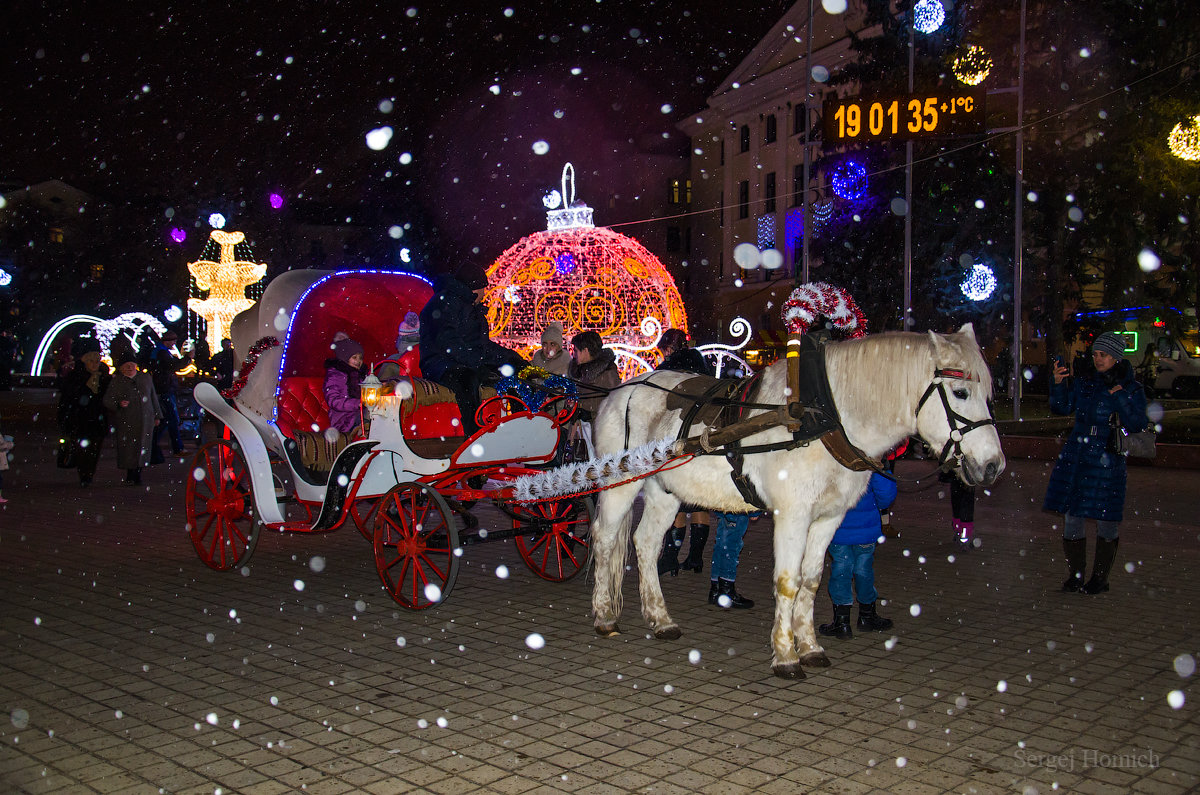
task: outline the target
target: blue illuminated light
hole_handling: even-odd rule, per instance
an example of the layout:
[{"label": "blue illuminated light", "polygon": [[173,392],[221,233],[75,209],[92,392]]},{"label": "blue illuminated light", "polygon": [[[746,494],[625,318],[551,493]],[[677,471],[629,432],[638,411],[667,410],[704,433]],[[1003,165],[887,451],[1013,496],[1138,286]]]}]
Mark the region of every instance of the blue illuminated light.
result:
[{"label": "blue illuminated light", "polygon": [[560,276],[565,276],[573,272],[578,265],[572,252],[566,251],[557,255],[554,260],[556,274]]},{"label": "blue illuminated light", "polygon": [[939,29],[945,21],[945,10],[941,0],[920,0],[913,8],[913,23],[914,29],[923,34],[931,34]]},{"label": "blue illuminated light", "polygon": [[830,178],[832,189],[837,196],[847,200],[857,200],[863,198],[867,192],[867,172],[866,167],[854,160],[845,160],[833,169]]}]

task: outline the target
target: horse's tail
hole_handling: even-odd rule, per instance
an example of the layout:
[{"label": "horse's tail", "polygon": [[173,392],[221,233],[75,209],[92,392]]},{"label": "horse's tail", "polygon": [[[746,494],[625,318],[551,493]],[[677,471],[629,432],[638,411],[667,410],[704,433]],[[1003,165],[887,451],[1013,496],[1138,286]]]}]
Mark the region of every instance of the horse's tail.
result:
[{"label": "horse's tail", "polygon": [[632,523],[632,506],[610,495],[602,495],[597,507],[597,515],[593,527],[607,529],[606,538],[592,538],[597,547],[597,559],[599,563],[596,573],[597,583],[596,595],[607,593],[608,605],[593,604],[597,617],[611,616],[614,622],[623,609],[622,583],[627,562]]}]

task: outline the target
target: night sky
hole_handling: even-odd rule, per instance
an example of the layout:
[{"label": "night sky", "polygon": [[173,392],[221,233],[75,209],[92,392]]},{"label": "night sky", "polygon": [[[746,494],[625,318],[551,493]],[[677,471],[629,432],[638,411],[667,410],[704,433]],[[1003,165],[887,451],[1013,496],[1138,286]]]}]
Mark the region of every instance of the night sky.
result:
[{"label": "night sky", "polygon": [[[740,6],[703,0],[685,2],[634,0],[535,2],[233,2],[50,2],[20,3],[2,35],[7,67],[0,91],[5,120],[0,138],[0,180],[21,182],[59,178],[112,200],[123,192],[199,198],[278,191],[286,197],[350,204],[401,199],[445,208],[457,200],[453,192],[468,181],[493,194],[492,204],[527,200],[528,179],[554,185],[565,160],[587,173],[587,157],[603,150],[619,162],[623,148],[684,153],[687,142],[674,130],[675,121],[702,107],[705,99],[791,5],[780,0]],[[367,147],[365,134],[385,125],[394,129],[390,143],[380,152]],[[533,151],[539,140],[550,146],[543,156]]]}]

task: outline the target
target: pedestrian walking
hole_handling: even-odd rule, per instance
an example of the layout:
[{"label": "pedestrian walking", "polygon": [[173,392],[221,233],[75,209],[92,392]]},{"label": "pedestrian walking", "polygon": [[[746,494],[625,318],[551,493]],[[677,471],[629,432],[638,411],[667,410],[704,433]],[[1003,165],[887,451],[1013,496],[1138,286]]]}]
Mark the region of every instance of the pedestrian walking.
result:
[{"label": "pedestrian walking", "polygon": [[162,432],[166,431],[169,437],[173,455],[180,455],[183,451],[177,396],[180,386],[178,372],[193,362],[191,355],[178,356],[173,350],[178,338],[177,333],[167,330],[151,353],[150,369],[154,386],[160,406],[160,415],[164,421],[153,430],[152,453],[152,463],[159,463],[162,455],[159,443]]},{"label": "pedestrian walking", "polygon": [[876,614],[877,593],[873,563],[877,541],[881,534],[880,511],[888,508],[896,498],[897,488],[895,481],[873,472],[866,491],[855,506],[847,512],[827,551],[832,561],[828,585],[828,591],[833,604],[834,616],[831,623],[821,625],[817,628],[821,635],[841,639],[852,639],[850,619],[853,604],[852,587],[859,604],[858,630],[885,631],[892,628],[893,622]]},{"label": "pedestrian walking", "polygon": [[126,470],[125,485],[141,485],[141,470],[150,463],[150,454],[154,429],[161,424],[163,414],[161,404],[150,375],[140,370],[132,351],[125,351],[118,355],[117,371],[104,395],[104,404],[110,413],[116,434],[117,467]]},{"label": "pedestrian walking", "polygon": [[103,403],[103,398],[111,380],[110,368],[102,361],[100,343],[94,337],[81,338],[73,347],[76,355],[75,366],[64,368],[65,374],[59,382],[60,394],[58,421],[61,435],[59,467],[76,469],[82,487],[90,486],[95,474],[103,443],[110,427]]},{"label": "pedestrian walking", "polygon": [[210,358],[210,370],[217,376],[216,387],[220,392],[231,388],[236,364],[231,338],[222,338],[221,343],[221,350]]},{"label": "pedestrian walking", "polygon": [[[1129,433],[1139,432],[1147,427],[1146,396],[1124,354],[1124,338],[1113,332],[1103,332],[1093,341],[1090,360],[1077,363],[1073,377],[1068,382],[1068,370],[1061,358],[1055,363],[1050,390],[1050,409],[1055,414],[1075,416],[1074,425],[1066,440],[1051,474],[1044,502],[1045,510],[1064,514],[1063,547],[1070,574],[1062,586],[1064,592],[1101,593],[1109,590],[1109,576],[1117,552],[1127,478],[1125,457],[1109,448],[1114,415]],[[1086,519],[1097,520],[1097,536],[1091,578],[1084,583],[1087,556]]]}]

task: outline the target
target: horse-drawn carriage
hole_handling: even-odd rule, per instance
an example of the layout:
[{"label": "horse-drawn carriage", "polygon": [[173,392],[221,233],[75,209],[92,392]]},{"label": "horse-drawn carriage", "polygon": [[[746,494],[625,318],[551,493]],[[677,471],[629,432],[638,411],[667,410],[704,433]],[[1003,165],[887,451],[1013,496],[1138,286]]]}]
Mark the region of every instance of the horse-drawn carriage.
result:
[{"label": "horse-drawn carriage", "polygon": [[[404,607],[423,609],[446,599],[455,582],[464,545],[512,538],[521,557],[540,578],[564,582],[579,573],[591,558],[588,531],[593,509],[589,498],[574,497],[526,503],[512,500],[512,481],[553,461],[575,401],[563,398],[528,407],[517,397],[502,394],[485,400],[476,416],[481,430],[466,438],[452,391],[420,377],[415,351],[399,358],[399,379],[389,384],[364,386],[363,402],[365,438],[351,440],[331,429],[322,390],[324,367],[335,333],[344,331],[363,346],[365,361],[376,362],[395,352],[396,326],[408,311],[419,311],[434,292],[426,280],[403,272],[293,272],[287,281],[298,299],[272,304],[270,285],[250,326],[260,332],[284,332],[282,343],[261,333],[227,401],[210,383],[196,386],[195,400],[225,426],[223,437],[200,447],[185,488],[188,530],[199,557],[214,570],[234,570],[248,562],[263,528],[295,532],[322,532],[352,524],[372,545],[376,570],[390,596]],[[505,528],[482,529],[471,512],[473,504],[488,499],[506,516]]]}]

